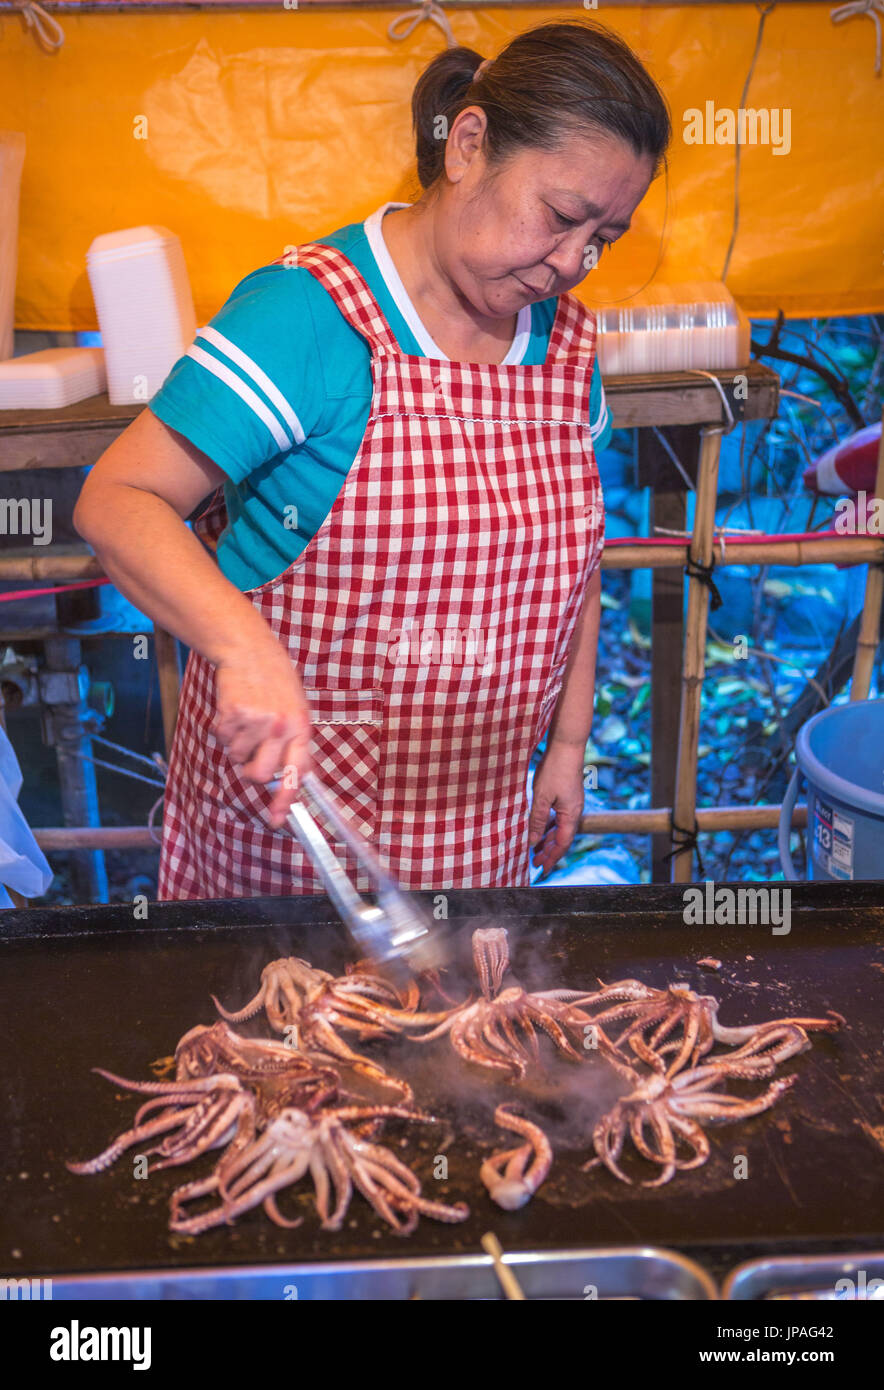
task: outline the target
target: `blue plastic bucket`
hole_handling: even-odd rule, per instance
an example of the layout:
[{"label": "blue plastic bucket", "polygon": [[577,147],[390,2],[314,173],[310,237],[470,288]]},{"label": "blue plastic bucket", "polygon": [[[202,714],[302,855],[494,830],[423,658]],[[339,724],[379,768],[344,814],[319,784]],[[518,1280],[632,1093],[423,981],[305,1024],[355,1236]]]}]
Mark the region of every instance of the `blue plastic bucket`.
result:
[{"label": "blue plastic bucket", "polygon": [[807,879],[817,880],[884,879],[884,699],[833,706],[812,717],[799,731],[796,741],[797,766],[785,795],[780,818],[778,843],[782,868],[787,880],[799,878],[790,855],[789,830],[801,775],[807,779]]}]

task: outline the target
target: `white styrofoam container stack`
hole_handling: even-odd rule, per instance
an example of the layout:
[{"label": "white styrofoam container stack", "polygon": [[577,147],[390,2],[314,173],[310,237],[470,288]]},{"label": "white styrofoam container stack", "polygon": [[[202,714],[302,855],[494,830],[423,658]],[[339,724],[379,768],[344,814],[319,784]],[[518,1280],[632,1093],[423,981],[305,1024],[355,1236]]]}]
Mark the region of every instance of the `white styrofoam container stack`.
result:
[{"label": "white styrofoam container stack", "polygon": [[622,305],[596,307],[598,360],[601,372],[612,376],[696,370],[724,370],[746,366],[750,359],[750,323],[722,281],[650,286]]},{"label": "white styrofoam container stack", "polygon": [[149,400],[158,390],[174,363],[191,346],[197,326],[190,286],[180,239],[162,226],[142,226],[97,236],[87,252],[86,263],[104,346],[109,398],[114,405]]},{"label": "white styrofoam container stack", "polygon": [[0,130],[0,359],[9,359],[14,351],[14,307],[18,254],[19,226],[19,204],[20,186],[25,155],[26,138],[23,132]]},{"label": "white styrofoam container stack", "polygon": [[0,409],[51,409],[66,406],[101,393],[105,390],[106,380],[103,349],[96,347],[65,347],[46,349],[0,361]]}]

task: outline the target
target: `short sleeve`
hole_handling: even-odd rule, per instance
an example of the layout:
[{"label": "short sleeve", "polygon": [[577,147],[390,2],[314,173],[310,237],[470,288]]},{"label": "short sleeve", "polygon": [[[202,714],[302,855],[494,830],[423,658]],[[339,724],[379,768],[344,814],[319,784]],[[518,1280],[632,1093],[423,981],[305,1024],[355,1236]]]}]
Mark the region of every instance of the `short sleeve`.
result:
[{"label": "short sleeve", "polygon": [[179,358],[149,405],[154,415],[206,453],[236,484],[261,465],[303,443],[321,415],[324,399],[313,318],[308,303],[303,268],[280,266],[262,267],[242,280],[220,311],[199,331],[186,354]]},{"label": "short sleeve", "polygon": [[610,413],[606,400],[597,356],[593,368],[590,387],[590,431],[594,449],[597,453],[609,445],[612,433],[612,425]]}]

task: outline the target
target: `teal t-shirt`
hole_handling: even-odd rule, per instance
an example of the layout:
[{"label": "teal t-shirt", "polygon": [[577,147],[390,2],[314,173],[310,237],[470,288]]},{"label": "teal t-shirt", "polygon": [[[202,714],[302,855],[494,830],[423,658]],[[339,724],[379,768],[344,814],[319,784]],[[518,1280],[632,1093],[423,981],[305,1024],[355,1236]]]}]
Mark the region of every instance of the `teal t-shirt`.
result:
[{"label": "teal t-shirt", "polygon": [[[170,372],[149,405],[154,414],[211,458],[228,475],[224,487],[229,524],[218,543],[217,557],[223,574],[242,591],[258,586],[282,573],[299,555],[330,512],[357,455],[366,430],[372,391],[369,345],[343,317],[331,297],[307,270],[295,265],[269,265],[248,274]],[[417,315],[384,244],[380,225],[384,213],[405,204],[387,203],[363,223],[353,224],[315,240],[341,250],[366,280],[404,354],[444,358]],[[525,307],[519,313],[516,334],[504,364],[536,365],[544,363],[557,301],[554,297]],[[587,408],[595,449],[604,447],[612,432],[600,374],[596,363]]]}]

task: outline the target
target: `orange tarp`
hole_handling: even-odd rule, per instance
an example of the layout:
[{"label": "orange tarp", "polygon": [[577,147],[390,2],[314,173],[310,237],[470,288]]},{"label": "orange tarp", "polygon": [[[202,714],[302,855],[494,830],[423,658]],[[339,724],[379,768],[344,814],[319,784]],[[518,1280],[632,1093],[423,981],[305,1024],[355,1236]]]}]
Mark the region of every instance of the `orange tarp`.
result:
[{"label": "orange tarp", "polygon": [[[419,192],[413,170],[409,101],[417,75],[446,41],[437,25],[423,22],[404,42],[387,37],[396,10],[57,14],[67,38],[57,55],[43,53],[16,15],[0,17],[0,128],[25,131],[27,143],[21,202],[16,324],[21,329],[67,330],[97,326],[84,260],[95,235],[145,223],[165,224],[182,239],[199,322],[207,321],[243,275],[296,244],[363,217],[386,199],[412,200]],[[779,113],[779,143],[743,145],[739,231],[728,277],[729,288],[748,312],[799,316],[884,310],[883,162],[884,80],[874,76],[874,26],[864,17],[833,25],[826,4],[781,5],[769,15],[746,106]],[[729,5],[609,8],[593,13],[626,37],[653,71],[671,103],[675,131],[668,179],[656,182],[623,242],[577,292],[589,302],[621,299],[642,286],[654,269],[663,234],[658,282],[719,279],[732,227],[735,146],[714,142],[719,111],[737,114],[760,15],[755,5]],[[574,8],[450,10],[456,39],[491,57],[516,33],[554,18],[574,18]],[[702,112],[704,143],[686,142],[698,119]]]}]

